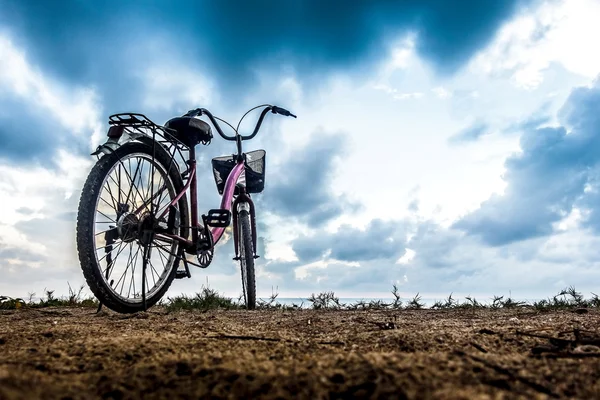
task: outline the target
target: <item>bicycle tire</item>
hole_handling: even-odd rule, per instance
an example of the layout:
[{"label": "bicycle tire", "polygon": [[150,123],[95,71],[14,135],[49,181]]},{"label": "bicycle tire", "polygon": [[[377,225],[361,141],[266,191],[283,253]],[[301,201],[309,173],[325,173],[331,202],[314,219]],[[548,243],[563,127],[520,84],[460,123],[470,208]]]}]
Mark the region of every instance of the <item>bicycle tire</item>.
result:
[{"label": "bicycle tire", "polygon": [[[144,307],[143,302],[126,302],[114,294],[103,276],[102,269],[97,260],[94,229],[96,210],[94,205],[97,204],[104,183],[113,167],[125,157],[134,154],[144,154],[151,157],[153,153],[152,146],[139,142],[132,142],[124,145],[99,159],[90,172],[83,187],[78,208],[76,240],[80,265],[87,283],[91,291],[102,304],[114,311],[121,313],[132,313],[143,311]],[[176,193],[180,192],[184,187],[182,178],[176,166],[172,164],[169,154],[158,143],[155,148],[154,160],[163,167],[170,179]],[[173,261],[162,286],[151,296],[146,298],[146,308],[150,308],[162,298],[174,280],[179,262],[178,257],[173,257]],[[178,202],[180,213],[180,222],[179,235],[186,238],[189,224],[187,198],[184,194]]]},{"label": "bicycle tire", "polygon": [[256,308],[256,291],[255,280],[254,257],[253,245],[249,213],[245,209],[239,212],[238,218],[239,240],[238,246],[239,250],[240,263],[242,278],[242,286],[247,309],[252,310]]}]

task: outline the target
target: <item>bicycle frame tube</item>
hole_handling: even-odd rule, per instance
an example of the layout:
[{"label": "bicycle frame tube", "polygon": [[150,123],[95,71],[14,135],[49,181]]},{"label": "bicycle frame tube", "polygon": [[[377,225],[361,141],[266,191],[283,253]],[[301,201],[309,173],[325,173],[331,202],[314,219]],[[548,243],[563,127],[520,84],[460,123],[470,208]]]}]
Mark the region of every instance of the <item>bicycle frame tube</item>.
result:
[{"label": "bicycle frame tube", "polygon": [[[240,176],[244,170],[244,163],[238,163],[233,169],[229,175],[226,181],[222,198],[221,205],[221,209],[226,209],[232,212],[231,208],[235,187]],[[215,244],[219,241],[223,234],[226,228],[216,227],[218,228],[211,228],[211,233]]]},{"label": "bicycle frame tube", "polygon": [[[201,228],[198,221],[197,202],[197,183],[195,171],[196,163],[194,158],[190,157],[190,175],[184,187],[170,203],[163,215],[165,215],[171,205],[175,205],[188,188],[190,189],[191,203],[191,215],[192,237],[191,241],[176,235],[162,233],[161,235],[184,243],[189,246],[198,241],[198,229]],[[225,209],[231,211],[233,197],[236,185],[241,175],[244,171],[245,163],[238,163],[231,171],[226,181],[221,203],[221,209]],[[226,229],[221,227],[217,227],[210,229],[214,245],[218,242]]]},{"label": "bicycle frame tube", "polygon": [[[158,218],[159,219],[163,218],[169,211],[170,206],[175,205],[183,195],[188,188],[189,188],[191,183],[194,183],[191,181],[196,179],[195,173],[195,169],[191,169],[189,178],[187,182],[184,187],[177,195],[169,204]],[[140,211],[144,206],[143,204],[137,211],[136,209],[136,213]],[[157,192],[154,197],[156,197],[162,192]]]}]

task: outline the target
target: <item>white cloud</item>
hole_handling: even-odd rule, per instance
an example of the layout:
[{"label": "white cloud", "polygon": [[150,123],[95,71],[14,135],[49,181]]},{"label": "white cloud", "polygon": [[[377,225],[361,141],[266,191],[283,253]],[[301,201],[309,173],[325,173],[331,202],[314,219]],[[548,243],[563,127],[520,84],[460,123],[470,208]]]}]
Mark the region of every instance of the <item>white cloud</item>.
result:
[{"label": "white cloud", "polygon": [[[15,265],[34,267],[51,264],[54,271],[73,264],[76,259],[73,243],[73,226],[68,226],[56,216],[73,211],[73,194],[78,193],[91,165],[91,160],[74,155],[63,149],[59,149],[54,156],[57,168],[49,169],[41,165],[17,166],[5,163],[0,163],[0,247],[4,251],[12,251],[16,255],[5,260],[11,267],[4,271],[9,286],[3,281],[0,285],[1,290],[10,294],[16,289],[11,277],[20,275]],[[93,89],[84,87],[73,87],[62,84],[46,74],[28,60],[26,52],[16,47],[9,37],[0,35],[0,98],[15,99],[44,112],[44,117],[57,123],[77,141],[91,136],[90,147],[100,138],[102,126],[99,116],[102,110],[98,103],[98,99]],[[34,223],[41,227],[39,233],[25,233],[19,226],[24,223]],[[36,261],[18,258],[19,252],[40,256]],[[48,228],[53,232],[47,237]]]},{"label": "white cloud", "polygon": [[317,280],[317,282],[323,280],[324,276],[322,275],[317,275],[319,270],[323,270],[328,268],[332,264],[352,268],[356,268],[360,267],[360,263],[356,262],[350,262],[331,259],[326,255],[324,259],[300,266],[295,268],[294,272],[296,279],[302,280],[314,276]]},{"label": "white cloud", "polygon": [[[28,236],[18,230],[17,225],[22,222],[48,219],[48,224],[52,224],[51,219],[57,213],[72,211],[69,207],[72,202],[65,204],[64,201],[80,191],[84,180],[92,164],[91,160],[86,160],[68,153],[64,150],[60,150],[57,157],[57,162],[60,167],[56,170],[46,169],[40,166],[34,167],[19,167],[7,165],[0,165],[0,222],[0,241],[5,247],[21,249],[37,254],[50,255],[43,237],[38,237],[35,242]],[[57,236],[70,237],[64,232],[60,232],[57,225]]]},{"label": "white cloud", "polygon": [[404,36],[398,41],[392,43],[390,54],[387,61],[382,66],[379,73],[381,79],[387,79],[398,70],[408,69],[418,59],[415,48],[417,37],[416,33],[412,32]]},{"label": "white cloud", "polygon": [[200,106],[207,107],[215,103],[218,98],[218,94],[212,81],[200,70],[193,69],[184,63],[176,60],[170,60],[170,62],[158,62],[149,66],[140,77],[144,82],[145,86],[144,100],[142,107],[146,109],[163,110],[171,110],[175,108],[189,109]]},{"label": "white cloud", "polygon": [[96,93],[90,88],[82,87],[68,88],[56,82],[42,73],[39,68],[30,64],[24,51],[16,47],[8,37],[0,35],[0,63],[2,67],[0,71],[0,98],[4,96],[16,96],[28,102],[33,107],[39,107],[48,112],[50,117],[56,120],[73,134],[86,136],[92,132],[95,136],[100,134],[101,127],[99,116],[101,111]]},{"label": "white cloud", "polygon": [[544,2],[535,8],[529,10],[505,25],[490,46],[473,59],[470,69],[474,73],[481,72],[491,75],[508,74],[515,85],[527,89],[535,89],[543,82],[545,74],[552,64],[558,64],[573,73],[590,79],[596,77],[600,72],[600,53],[596,51],[597,39],[600,35],[600,26],[597,22],[600,18],[600,3],[594,0],[553,0]]},{"label": "white cloud", "polygon": [[431,90],[437,97],[441,99],[445,99],[451,97],[452,97],[452,92],[451,92],[443,87],[441,86],[440,86],[432,89]]},{"label": "white cloud", "polygon": [[393,99],[396,100],[419,99],[424,97],[424,94],[421,92],[415,92],[411,93],[398,93],[393,96]]},{"label": "white cloud", "polygon": [[414,250],[408,248],[404,249],[406,250],[405,254],[399,258],[396,262],[396,264],[405,264],[403,265],[409,264],[411,260],[415,257],[416,253]]},{"label": "white cloud", "polygon": [[0,223],[0,249],[14,249],[23,250],[31,253],[43,255],[47,255],[47,247],[42,243],[33,241],[14,227],[8,224]]}]

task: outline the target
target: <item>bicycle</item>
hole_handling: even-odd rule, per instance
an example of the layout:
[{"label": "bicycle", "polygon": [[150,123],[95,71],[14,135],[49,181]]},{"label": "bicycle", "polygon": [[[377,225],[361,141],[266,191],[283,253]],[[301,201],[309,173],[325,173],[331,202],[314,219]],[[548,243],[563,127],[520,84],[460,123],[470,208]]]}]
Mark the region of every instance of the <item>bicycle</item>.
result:
[{"label": "bicycle", "polygon": [[[109,116],[108,139],[91,154],[98,157],[84,184],[78,208],[76,240],[80,264],[88,285],[100,303],[117,312],[130,313],[147,310],[163,298],[174,279],[191,278],[190,265],[207,269],[213,258],[215,246],[225,235],[226,228],[232,225],[235,260],[240,262],[243,295],[246,308],[254,310],[256,303],[254,260],[259,257],[256,253],[256,220],[254,204],[249,194],[263,192],[265,180],[265,150],[257,150],[246,153],[242,152],[242,142],[255,138],[267,112],[297,118],[287,110],[273,105],[261,105],[251,109],[243,115],[236,128],[202,108],[192,110],[180,117],[172,118],[161,127],[142,114],[124,113]],[[206,115],[223,139],[236,142],[237,153],[227,156],[216,157],[211,160],[214,178],[221,200],[220,207],[209,211],[198,219],[196,156],[196,145],[209,145],[213,137],[210,125],[198,117]],[[238,131],[242,119],[252,111],[264,106],[252,134],[243,136]],[[232,136],[224,134],[217,120],[228,124],[236,133]],[[188,209],[188,190],[191,203]]]}]

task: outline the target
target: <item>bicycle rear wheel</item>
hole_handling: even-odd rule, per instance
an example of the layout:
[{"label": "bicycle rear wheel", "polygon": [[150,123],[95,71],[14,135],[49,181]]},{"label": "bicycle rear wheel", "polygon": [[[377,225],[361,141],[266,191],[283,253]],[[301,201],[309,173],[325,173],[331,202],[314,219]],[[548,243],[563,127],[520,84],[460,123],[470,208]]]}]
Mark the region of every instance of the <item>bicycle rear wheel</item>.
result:
[{"label": "bicycle rear wheel", "polygon": [[254,257],[254,253],[252,235],[249,213],[245,210],[240,210],[238,217],[238,253],[240,261],[242,280],[242,285],[245,302],[247,309],[253,310],[256,306],[256,293],[255,280]]},{"label": "bicycle rear wheel", "polygon": [[[157,225],[168,228],[167,215],[161,219],[157,218],[183,188],[181,176],[166,152],[156,147],[154,158],[152,146],[141,143],[130,143],[119,148],[114,152],[101,158],[92,169],[85,183],[79,205],[77,224],[77,245],[81,267],[90,289],[101,302],[112,310],[122,313],[133,313],[144,309],[144,296],[147,309],[156,304],[169,288],[177,271],[179,245],[177,241],[153,235],[144,235]],[[180,227],[172,232],[181,236],[186,236],[187,216],[187,201],[183,195],[177,204],[181,217]],[[143,254],[149,257],[144,271]]]}]

